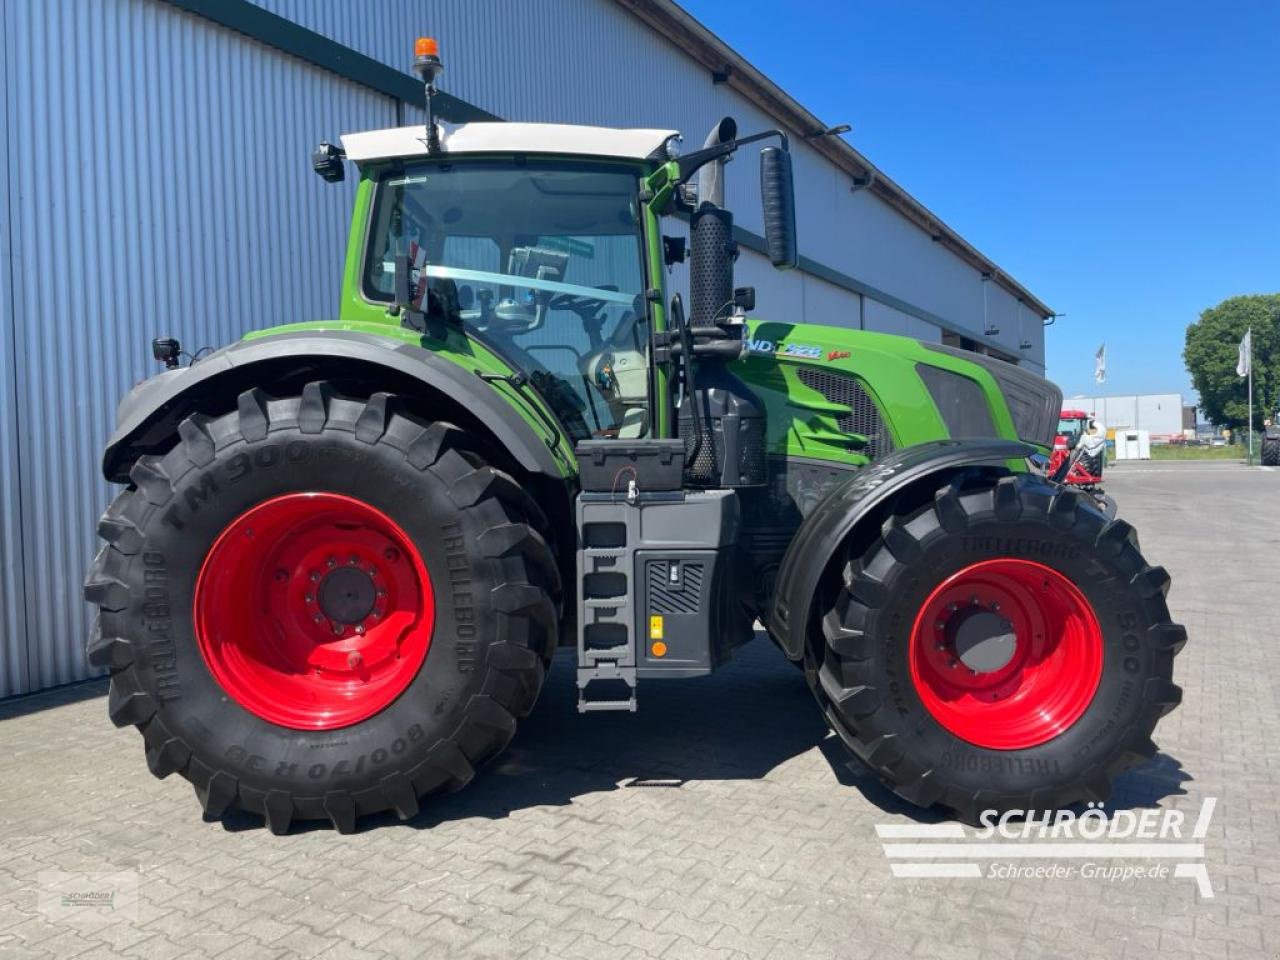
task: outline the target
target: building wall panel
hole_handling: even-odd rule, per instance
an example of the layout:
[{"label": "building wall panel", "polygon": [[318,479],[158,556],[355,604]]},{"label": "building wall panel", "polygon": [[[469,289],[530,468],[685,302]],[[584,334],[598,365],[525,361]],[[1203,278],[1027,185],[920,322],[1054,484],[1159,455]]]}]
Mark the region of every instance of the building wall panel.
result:
[{"label": "building wall panel", "polygon": [[802,274],[804,305],[804,314],[808,322],[859,330],[861,325],[862,305],[863,298],[811,275]]},{"label": "building wall panel", "polygon": [[[117,401],[134,382],[156,371],[148,341],[160,332],[177,335],[188,350],[228,343],[252,328],[335,315],[352,186],[326,186],[309,171],[309,152],[316,141],[339,130],[394,123],[392,101],[156,0],[32,0],[4,3],[10,180],[12,351],[4,367],[17,381],[0,402],[0,417],[9,416],[9,397],[16,405],[18,467],[11,473],[12,453],[0,444],[0,484],[17,475],[22,490],[4,489],[1,549],[12,554],[11,518],[21,509],[22,563],[4,563],[5,577],[21,569],[23,603],[6,605],[6,617],[26,616],[25,631],[6,622],[5,693],[51,686],[90,675],[83,653],[89,613],[79,594],[86,567],[96,548],[94,525],[110,494],[98,467]],[[16,673],[22,661],[8,647],[25,642],[28,661],[24,676]]]},{"label": "building wall panel", "polygon": [[[0,605],[4,611],[0,619],[0,698],[28,690],[28,659],[23,598],[23,556],[19,492],[18,422],[17,395],[18,360],[14,352],[15,343],[13,277],[16,264],[11,254],[12,220],[10,216],[11,196],[15,186],[13,165],[6,164],[3,179],[0,183]],[[17,39],[9,24],[11,14],[6,4],[0,3],[0,104],[0,146],[9,157],[13,146],[10,127],[11,74]]]},{"label": "building wall panel", "polygon": [[1115,429],[1147,430],[1155,437],[1175,436],[1182,434],[1182,416],[1183,400],[1180,394],[1129,395],[1089,397],[1075,397],[1064,400],[1064,406],[1083,410],[1096,416],[1108,430]]}]

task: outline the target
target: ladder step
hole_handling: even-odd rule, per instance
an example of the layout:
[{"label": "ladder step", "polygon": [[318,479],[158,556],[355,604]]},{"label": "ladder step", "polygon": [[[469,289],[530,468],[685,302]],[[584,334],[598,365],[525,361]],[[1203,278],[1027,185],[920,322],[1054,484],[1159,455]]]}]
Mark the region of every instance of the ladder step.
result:
[{"label": "ladder step", "polygon": [[617,701],[605,700],[594,701],[579,699],[577,707],[579,713],[598,712],[637,712],[637,701],[634,695],[628,700],[621,700]]},{"label": "ladder step", "polygon": [[[578,709],[580,713],[591,712],[618,711],[637,712],[636,687],[636,671],[634,667],[620,667],[614,659],[597,660],[592,666],[580,666],[577,673],[578,701]],[[608,698],[592,699],[587,696],[588,689],[593,682],[603,682],[611,684],[615,689],[609,692],[616,694]],[[618,684],[624,684],[628,693],[625,699],[616,696]]]},{"label": "ladder step", "polygon": [[640,541],[639,512],[623,499],[592,501],[579,494],[575,508],[580,547],[577,552],[577,573],[579,589],[577,699],[578,712],[635,712],[637,708],[637,642],[635,620],[636,587],[634,583],[635,553]]}]

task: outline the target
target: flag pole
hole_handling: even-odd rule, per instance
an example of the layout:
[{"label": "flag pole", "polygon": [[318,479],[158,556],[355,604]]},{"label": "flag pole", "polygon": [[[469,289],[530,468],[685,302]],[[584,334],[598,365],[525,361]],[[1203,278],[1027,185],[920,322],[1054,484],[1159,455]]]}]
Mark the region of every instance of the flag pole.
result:
[{"label": "flag pole", "polygon": [[1253,462],[1253,439],[1254,435],[1253,412],[1252,369],[1252,340],[1250,328],[1247,334],[1248,346],[1248,426],[1249,430],[1248,437],[1248,462],[1251,466]]}]

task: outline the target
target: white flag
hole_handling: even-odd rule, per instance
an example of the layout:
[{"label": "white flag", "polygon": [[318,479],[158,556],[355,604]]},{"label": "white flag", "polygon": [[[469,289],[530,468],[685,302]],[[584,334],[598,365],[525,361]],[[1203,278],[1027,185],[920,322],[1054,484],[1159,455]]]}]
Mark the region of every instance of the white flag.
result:
[{"label": "white flag", "polygon": [[1243,378],[1249,375],[1251,367],[1251,327],[1240,343],[1238,349],[1238,360],[1236,369],[1237,375]]},{"label": "white flag", "polygon": [[1106,381],[1106,346],[1104,341],[1097,350],[1095,356],[1095,381],[1100,384]]}]

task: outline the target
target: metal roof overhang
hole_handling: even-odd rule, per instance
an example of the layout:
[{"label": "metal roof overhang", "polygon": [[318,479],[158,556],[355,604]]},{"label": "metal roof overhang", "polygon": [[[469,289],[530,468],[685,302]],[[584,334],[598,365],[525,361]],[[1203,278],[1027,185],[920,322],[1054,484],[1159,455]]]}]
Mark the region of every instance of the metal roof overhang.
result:
[{"label": "metal roof overhang", "polygon": [[[614,0],[619,6],[662,35],[728,85],[761,107],[784,127],[802,136],[822,132],[829,127],[672,0]],[[829,136],[806,140],[806,144],[853,177],[868,179],[867,189],[982,274],[986,274],[1046,320],[1056,312],[979,251],[844,140]]]}]

